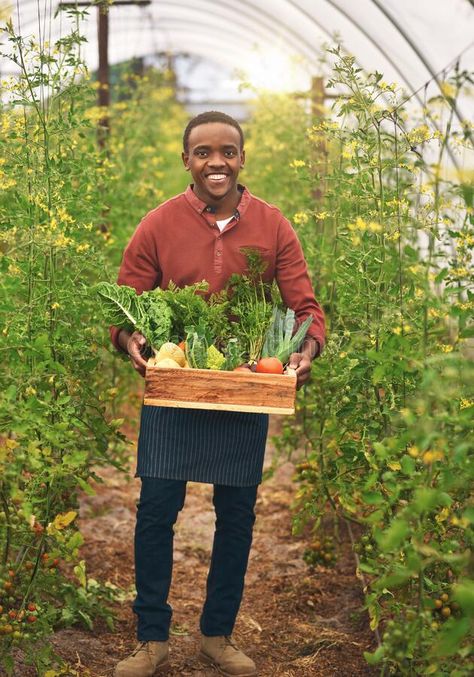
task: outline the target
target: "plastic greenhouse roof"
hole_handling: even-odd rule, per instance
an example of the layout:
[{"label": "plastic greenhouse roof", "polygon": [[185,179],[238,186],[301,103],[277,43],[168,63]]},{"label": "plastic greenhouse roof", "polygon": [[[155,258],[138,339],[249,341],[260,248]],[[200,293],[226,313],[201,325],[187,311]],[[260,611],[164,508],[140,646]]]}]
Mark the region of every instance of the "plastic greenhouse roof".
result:
[{"label": "plastic greenhouse roof", "polygon": [[[237,68],[247,73],[254,85],[278,89],[308,88],[311,75],[328,74],[328,68],[321,65],[322,44],[335,44],[335,35],[365,70],[383,72],[385,81],[396,81],[422,101],[426,82],[436,88],[459,59],[461,69],[474,70],[474,0],[306,0],[153,0],[146,6],[120,5],[120,0],[111,6],[109,17],[109,59],[112,64],[132,58],[162,53],[185,53],[217,63],[230,73]],[[70,20],[63,11],[54,16],[60,0],[10,0],[10,15],[18,31],[24,36],[41,34],[52,42],[70,31]],[[84,46],[84,57],[91,71],[97,69],[97,7],[91,6],[80,30],[87,40]],[[0,61],[0,74],[13,73],[12,64],[4,59]],[[460,102],[459,117],[468,117],[467,103]]]}]

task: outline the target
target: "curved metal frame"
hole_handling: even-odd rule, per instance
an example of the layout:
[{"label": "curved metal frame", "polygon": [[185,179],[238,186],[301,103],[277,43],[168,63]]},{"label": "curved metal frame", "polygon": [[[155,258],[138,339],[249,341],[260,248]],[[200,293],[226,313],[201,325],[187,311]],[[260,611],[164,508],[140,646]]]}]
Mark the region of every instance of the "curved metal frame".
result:
[{"label": "curved metal frame", "polygon": [[[259,3],[255,3],[250,0],[240,0],[238,9],[235,4],[224,0],[204,0],[217,7],[214,17],[219,18],[218,8],[224,6],[227,12],[232,12],[235,18],[231,21],[233,26],[237,25],[243,39],[248,39],[249,33],[260,36],[268,42],[268,38],[263,36],[259,27],[263,27],[271,33],[274,25],[278,27],[279,33],[286,37],[295,49],[311,62],[317,57],[318,51],[291,26],[286,25],[282,28],[276,14],[266,10]],[[340,7],[334,0],[323,0],[353,25],[375,48],[409,87],[413,91],[413,84],[379,41],[375,38],[357,21],[351,16],[350,11]],[[440,86],[438,75],[429,61],[409,36],[399,21],[385,8],[380,0],[371,0],[372,5],[390,22],[426,69],[435,83]],[[324,22],[302,7],[294,0],[286,0],[287,4],[300,13],[328,37],[332,37]],[[30,21],[22,22],[23,26],[38,22],[38,7],[37,0],[21,0],[20,16],[25,14],[35,18]],[[237,19],[243,15],[242,4],[250,9],[245,12],[245,17],[251,22],[255,19],[250,13],[257,13],[259,26],[254,24],[249,27]],[[48,7],[44,14],[43,35],[46,31],[46,15],[53,15],[53,0],[44,0]],[[454,111],[460,123],[464,122],[463,117],[456,106]],[[474,0],[466,0],[470,6],[474,7]],[[161,3],[172,6],[179,3],[165,2]],[[17,14],[18,6],[12,10],[13,16]],[[186,8],[186,2],[181,2],[178,6]],[[193,51],[193,47],[190,43],[186,51]],[[421,99],[415,91],[418,101],[422,103]],[[91,4],[91,9],[96,7]]]},{"label": "curved metal frame", "polygon": [[[441,85],[438,79],[438,75],[429,61],[424,56],[413,41],[403,29],[398,21],[384,8],[379,0],[370,0],[397,30],[428,71],[431,76],[431,78],[436,84],[441,92]],[[462,126],[464,124],[464,120],[462,116],[459,112],[455,104],[453,108],[455,114]]]}]

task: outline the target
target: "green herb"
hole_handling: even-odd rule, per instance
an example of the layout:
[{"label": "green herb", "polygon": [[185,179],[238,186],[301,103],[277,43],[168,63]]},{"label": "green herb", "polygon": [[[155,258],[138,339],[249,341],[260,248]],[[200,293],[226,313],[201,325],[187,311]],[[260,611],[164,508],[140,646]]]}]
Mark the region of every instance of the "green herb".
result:
[{"label": "green herb", "polygon": [[166,289],[162,293],[168,304],[172,314],[172,337],[174,341],[178,342],[186,337],[188,327],[204,326],[211,339],[211,344],[218,336],[222,341],[226,336],[229,330],[226,312],[228,303],[226,292],[211,295],[207,302],[204,296],[209,288],[209,283],[204,280],[198,283],[180,288],[171,281]]},{"label": "green herb", "polygon": [[248,269],[246,273],[242,275],[233,274],[229,279],[226,289],[230,298],[229,304],[232,326],[232,333],[239,341],[248,357],[250,362],[256,362],[260,357],[264,342],[267,329],[271,320],[272,308],[272,286],[264,282],[262,276],[267,264],[262,260],[260,253],[249,249],[241,249],[246,256]]}]

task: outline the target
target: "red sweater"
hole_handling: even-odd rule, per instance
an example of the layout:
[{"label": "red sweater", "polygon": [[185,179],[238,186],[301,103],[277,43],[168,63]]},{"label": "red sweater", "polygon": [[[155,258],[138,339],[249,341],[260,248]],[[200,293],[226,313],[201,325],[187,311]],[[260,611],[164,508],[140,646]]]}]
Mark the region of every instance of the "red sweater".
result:
[{"label": "red sweater", "polygon": [[[321,352],[325,339],[324,313],[315,298],[301,246],[292,226],[277,208],[254,196],[245,188],[233,218],[221,233],[209,206],[196,197],[190,185],[185,192],[170,199],[148,213],[141,221],[125,249],[117,283],[134,287],[138,293],[158,287],[166,288],[171,280],[180,287],[205,280],[209,283],[209,294],[222,290],[231,274],[246,272],[246,257],[239,251],[242,246],[259,250],[268,265],[263,277],[268,283],[276,279],[284,304],[295,311],[297,319],[302,321],[310,314],[314,319],[307,333],[319,342]],[[118,329],[111,326],[111,336],[114,346],[119,350]]]}]

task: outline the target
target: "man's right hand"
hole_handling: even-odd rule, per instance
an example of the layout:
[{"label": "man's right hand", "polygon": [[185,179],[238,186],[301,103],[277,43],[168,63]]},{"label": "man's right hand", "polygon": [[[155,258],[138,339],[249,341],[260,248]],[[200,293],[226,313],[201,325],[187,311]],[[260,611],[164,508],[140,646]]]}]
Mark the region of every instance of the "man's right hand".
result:
[{"label": "man's right hand", "polygon": [[129,355],[134,368],[143,378],[145,375],[147,361],[143,358],[142,353],[146,345],[146,340],[143,335],[136,331],[131,334],[127,330],[122,330],[119,335],[119,342],[121,346]]}]

